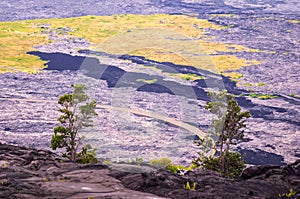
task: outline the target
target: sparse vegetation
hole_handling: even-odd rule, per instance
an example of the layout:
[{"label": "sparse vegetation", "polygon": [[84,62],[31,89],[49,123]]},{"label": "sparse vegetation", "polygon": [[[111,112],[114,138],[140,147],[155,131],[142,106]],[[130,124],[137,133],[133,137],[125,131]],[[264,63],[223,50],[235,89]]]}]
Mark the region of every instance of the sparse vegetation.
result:
[{"label": "sparse vegetation", "polygon": [[194,182],[192,187],[190,184],[190,182],[188,182],[182,187],[185,189],[190,191],[194,191],[196,188],[197,184],[198,183]]},{"label": "sparse vegetation", "polygon": [[189,81],[193,81],[201,79],[204,79],[205,77],[200,75],[188,73],[189,74],[175,73],[166,73],[172,77],[174,77],[184,80]]},{"label": "sparse vegetation", "polygon": [[246,84],[242,84],[247,87],[253,86],[253,84],[251,83],[244,83]]},{"label": "sparse vegetation", "polygon": [[262,86],[260,87],[265,86],[266,86],[266,84],[261,82],[259,83],[257,83],[256,86]]},{"label": "sparse vegetation", "polygon": [[156,80],[158,79],[145,80],[147,79],[137,79],[136,82],[141,82],[149,84],[153,84],[158,81]]},{"label": "sparse vegetation", "polygon": [[236,81],[238,79],[242,78],[243,76],[244,75],[239,73],[233,72],[226,72],[221,74],[225,75],[223,76],[227,76],[231,78],[231,80]]},{"label": "sparse vegetation", "polygon": [[189,171],[197,167],[193,164],[191,166],[187,167],[180,165],[176,165],[170,164],[172,165],[168,165],[166,168],[167,170],[172,172],[176,174],[177,173],[180,171]]},{"label": "sparse vegetation", "polygon": [[252,83],[247,83],[243,84],[243,86],[248,87],[255,87],[253,86],[261,87],[266,86],[266,83],[260,82],[254,84]]},{"label": "sparse vegetation", "polygon": [[243,159],[240,153],[231,151],[227,151],[226,154],[222,155],[224,156],[224,170],[220,164],[221,160],[222,161],[220,156],[218,157],[204,157],[201,164],[204,168],[212,170],[217,171],[229,177],[230,177],[234,178],[239,176],[242,172],[245,167],[245,163],[246,163]]},{"label": "sparse vegetation", "polygon": [[173,173],[178,173],[180,171],[189,171],[195,168],[196,168],[195,165],[192,164],[191,166],[187,167],[180,165],[174,165],[170,159],[168,158],[161,158],[159,159],[154,159],[149,162],[150,165],[159,169],[165,169],[172,172]]},{"label": "sparse vegetation", "polygon": [[277,95],[263,94],[251,93],[250,92],[249,97],[254,98],[263,99],[261,100],[271,99],[278,98],[278,96]]},{"label": "sparse vegetation", "polygon": [[96,148],[93,148],[90,144],[86,144],[78,154],[77,156],[77,160],[76,161],[83,164],[90,164],[98,162],[97,158],[96,157],[97,153],[96,155]]},{"label": "sparse vegetation", "polygon": [[279,197],[284,199],[287,198],[295,198],[293,197],[297,194],[296,193],[291,187],[289,190],[290,191],[284,194],[279,194]]},{"label": "sparse vegetation", "polygon": [[143,163],[144,161],[145,160],[141,157],[136,157],[135,159],[135,163],[139,165]]},{"label": "sparse vegetation", "polygon": [[[79,84],[74,86],[74,90],[72,94],[65,94],[60,97],[58,103],[63,107],[58,110],[63,114],[57,118],[61,125],[54,128],[54,134],[51,140],[51,147],[54,151],[58,148],[65,148],[66,152],[63,153],[63,156],[73,161],[76,161],[82,163],[92,163],[97,162],[96,155],[96,151],[88,144],[82,147],[82,138],[83,138],[80,134],[80,130],[85,127],[89,127],[93,125],[92,117],[98,115],[95,111],[96,101],[89,101],[89,98],[85,92],[86,88],[83,84]],[[77,153],[77,151],[81,146],[81,152]]]}]

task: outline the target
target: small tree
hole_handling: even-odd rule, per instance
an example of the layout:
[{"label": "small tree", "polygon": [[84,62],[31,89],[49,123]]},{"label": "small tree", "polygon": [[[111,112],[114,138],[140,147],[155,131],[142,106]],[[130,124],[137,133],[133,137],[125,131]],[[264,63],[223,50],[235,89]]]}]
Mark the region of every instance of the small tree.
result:
[{"label": "small tree", "polygon": [[[217,138],[217,143],[219,147],[219,151],[220,155],[216,158],[210,157],[201,157],[193,162],[201,162],[201,165],[207,168],[219,171],[227,175],[237,176],[242,170],[244,166],[244,161],[239,153],[230,151],[230,146],[237,143],[238,140],[243,140],[245,124],[245,119],[250,117],[250,113],[248,111],[242,112],[240,107],[234,98],[234,96],[230,95],[225,91],[218,93],[211,92],[209,95],[211,98],[211,102],[208,102],[206,107],[208,110],[216,115],[216,119],[213,119],[212,124],[213,129],[211,132],[212,135]],[[196,144],[200,145],[208,141],[202,140]],[[238,170],[238,172],[234,172],[234,170]]]},{"label": "small tree", "polygon": [[[80,130],[84,127],[88,127],[93,126],[93,122],[92,118],[98,114],[95,112],[96,104],[95,100],[89,102],[89,98],[85,92],[86,88],[83,84],[71,85],[75,88],[72,94],[65,94],[60,97],[58,103],[63,107],[58,110],[63,114],[57,118],[62,125],[54,127],[54,134],[51,141],[51,147],[54,151],[58,148],[65,148],[66,152],[62,155],[68,158],[73,161],[79,161],[85,163],[91,163],[96,161],[95,154],[90,146],[91,145],[87,145],[81,148],[81,152],[77,153],[78,149],[82,144],[82,138],[79,134]],[[79,155],[80,159],[77,158]]]}]

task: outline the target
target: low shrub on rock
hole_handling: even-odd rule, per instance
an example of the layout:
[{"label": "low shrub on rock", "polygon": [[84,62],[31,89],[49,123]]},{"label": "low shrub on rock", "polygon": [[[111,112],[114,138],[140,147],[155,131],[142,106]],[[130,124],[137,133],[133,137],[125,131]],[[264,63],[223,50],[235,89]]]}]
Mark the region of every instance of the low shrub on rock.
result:
[{"label": "low shrub on rock", "polygon": [[240,153],[231,151],[229,151],[224,154],[224,163],[225,167],[222,167],[221,163],[220,165],[220,156],[216,157],[207,157],[203,158],[202,163],[201,163],[204,168],[216,171],[221,173],[229,177],[230,177],[234,178],[239,176],[242,172],[245,167],[245,163],[246,163],[243,159]]},{"label": "low shrub on rock", "polygon": [[170,159],[166,158],[161,158],[159,159],[155,159],[151,160],[149,164],[152,166],[156,167],[157,168],[166,168],[171,165],[172,165],[172,161]]},{"label": "low shrub on rock", "polygon": [[86,164],[90,164],[97,163],[98,161],[96,157],[96,148],[91,148],[93,147],[89,144],[86,145],[82,148],[81,153],[80,151],[77,155],[77,160],[75,160],[79,163]]}]

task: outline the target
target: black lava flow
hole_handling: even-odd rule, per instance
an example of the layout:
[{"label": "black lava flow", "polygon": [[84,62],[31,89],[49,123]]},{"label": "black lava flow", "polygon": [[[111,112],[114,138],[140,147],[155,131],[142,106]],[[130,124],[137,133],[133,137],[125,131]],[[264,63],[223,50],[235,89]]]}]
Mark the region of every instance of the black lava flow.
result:
[{"label": "black lava flow", "polygon": [[[82,70],[86,76],[98,79],[105,80],[109,87],[131,87],[136,88],[137,91],[161,93],[167,93],[173,95],[180,95],[194,100],[196,94],[197,100],[209,101],[209,97],[204,89],[208,87],[207,85],[216,85],[216,86],[224,84],[225,89],[230,93],[235,95],[240,106],[249,110],[253,118],[262,118],[265,120],[274,120],[271,113],[276,112],[283,113],[288,111],[286,109],[262,105],[258,105],[247,99],[243,96],[237,96],[241,94],[248,95],[250,93],[246,90],[236,88],[236,83],[232,81],[227,77],[217,75],[211,72],[199,69],[189,66],[182,66],[167,62],[158,62],[145,59],[145,57],[124,55],[117,57],[120,59],[129,60],[134,63],[154,66],[164,72],[176,72],[186,74],[191,73],[203,76],[205,76],[205,80],[196,80],[197,84],[193,86],[183,85],[176,82],[164,80],[161,76],[151,75],[141,73],[127,72],[115,66],[110,65],[100,64],[98,59],[84,56],[74,56],[62,53],[49,53],[34,51],[27,53],[40,57],[42,60],[47,61],[47,68],[44,70],[54,70],[61,71],[68,70],[75,71]],[[135,81],[139,79],[158,79],[155,83],[151,84]],[[276,120],[296,125],[300,125],[298,121],[283,119],[276,119]],[[84,50],[79,52],[83,53],[107,55],[106,53]],[[289,101],[296,104],[300,102],[290,99]],[[185,92],[192,89],[193,93]],[[109,55],[111,57],[115,57],[117,56]]]}]

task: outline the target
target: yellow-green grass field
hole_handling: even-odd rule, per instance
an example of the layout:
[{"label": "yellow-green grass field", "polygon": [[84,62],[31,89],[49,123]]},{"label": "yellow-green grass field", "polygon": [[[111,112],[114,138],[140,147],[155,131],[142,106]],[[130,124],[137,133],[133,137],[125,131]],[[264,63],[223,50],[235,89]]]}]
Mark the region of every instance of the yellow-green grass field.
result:
[{"label": "yellow-green grass field", "polygon": [[244,51],[251,53],[259,51],[235,44],[229,44],[214,42],[206,34],[210,29],[220,30],[228,28],[214,24],[204,19],[199,19],[191,16],[179,15],[155,14],[157,15],[124,15],[102,16],[88,16],[72,18],[56,19],[47,19],[29,20],[9,22],[0,22],[0,73],[17,71],[33,73],[37,72],[44,67],[45,62],[34,56],[25,53],[34,50],[34,46],[46,44],[52,42],[49,36],[50,32],[56,32],[58,37],[61,30],[68,29],[63,35],[72,38],[85,38],[91,44],[90,48],[103,51],[112,54],[125,54],[143,56],[147,59],[162,62],[170,62],[181,65],[188,65],[216,72],[221,72],[231,70],[235,70],[245,66],[260,64],[260,61],[243,59],[232,55],[219,55],[220,52],[237,52]]}]

